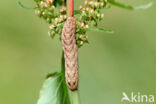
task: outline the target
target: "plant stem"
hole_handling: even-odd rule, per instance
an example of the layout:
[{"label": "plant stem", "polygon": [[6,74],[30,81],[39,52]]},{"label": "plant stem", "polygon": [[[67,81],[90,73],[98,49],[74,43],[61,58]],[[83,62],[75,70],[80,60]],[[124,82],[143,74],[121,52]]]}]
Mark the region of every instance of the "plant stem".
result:
[{"label": "plant stem", "polygon": [[63,86],[65,95],[65,100],[66,102],[62,104],[71,104],[70,101],[68,90],[65,79],[65,65],[64,52],[62,51],[61,65],[61,70],[63,82]]},{"label": "plant stem", "polygon": [[69,17],[73,17],[74,15],[74,0],[67,0],[67,13]]},{"label": "plant stem", "polygon": [[[80,99],[78,90],[74,91],[69,90],[70,94],[70,96],[71,104],[80,104]],[[74,15],[74,0],[67,0],[67,13],[68,17],[73,17]]]},{"label": "plant stem", "polygon": [[[64,86],[62,87],[66,90],[64,90],[65,92],[66,98],[65,96],[66,102],[65,104],[80,104],[80,101],[79,94],[78,90],[74,91],[70,91],[67,87],[65,79],[65,64],[64,53],[62,50],[62,54],[61,65],[61,73],[63,74],[62,77],[63,81],[64,85],[63,83]],[[69,95],[68,90],[70,93],[71,98],[69,98]],[[70,101],[71,99],[71,103]]]},{"label": "plant stem", "polygon": [[78,90],[74,91],[70,91],[71,101],[72,104],[80,104],[80,99]]}]

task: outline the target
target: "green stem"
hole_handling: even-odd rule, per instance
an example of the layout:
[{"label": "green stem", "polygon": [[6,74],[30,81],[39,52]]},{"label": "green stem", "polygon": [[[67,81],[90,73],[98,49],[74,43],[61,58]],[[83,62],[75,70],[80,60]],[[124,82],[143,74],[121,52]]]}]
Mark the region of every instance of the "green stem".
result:
[{"label": "green stem", "polygon": [[70,91],[71,96],[71,100],[72,104],[80,104],[80,99],[78,90],[74,91]]},{"label": "green stem", "polygon": [[[62,54],[61,65],[61,72],[63,75],[62,74],[63,84],[65,86],[63,86],[65,90],[64,89],[65,93],[66,97],[65,96],[66,102],[65,104],[80,104],[80,101],[79,94],[78,90],[74,91],[69,90],[66,84],[65,77],[65,64],[64,53],[62,50]],[[69,91],[70,93],[70,99],[69,96]]]},{"label": "green stem", "polygon": [[66,102],[62,104],[71,104],[70,101],[68,90],[65,79],[65,65],[64,52],[62,51],[61,65],[61,70],[63,82],[63,85],[65,96],[66,101],[65,99]]},{"label": "green stem", "polygon": [[[64,56],[64,52],[62,51],[61,64],[61,71],[64,75],[65,73],[65,61]],[[64,77],[65,79],[65,76]]]}]

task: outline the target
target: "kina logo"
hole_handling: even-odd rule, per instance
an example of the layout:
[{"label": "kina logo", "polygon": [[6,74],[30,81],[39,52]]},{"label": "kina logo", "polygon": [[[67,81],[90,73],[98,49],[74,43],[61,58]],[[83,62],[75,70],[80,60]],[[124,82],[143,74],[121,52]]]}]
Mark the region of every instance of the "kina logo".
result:
[{"label": "kina logo", "polygon": [[128,101],[126,102],[140,103],[154,103],[154,95],[150,94],[151,95],[141,94],[140,92],[136,93],[132,92],[129,94],[129,96],[124,92],[122,92],[122,96],[123,96],[121,100],[121,102]]}]

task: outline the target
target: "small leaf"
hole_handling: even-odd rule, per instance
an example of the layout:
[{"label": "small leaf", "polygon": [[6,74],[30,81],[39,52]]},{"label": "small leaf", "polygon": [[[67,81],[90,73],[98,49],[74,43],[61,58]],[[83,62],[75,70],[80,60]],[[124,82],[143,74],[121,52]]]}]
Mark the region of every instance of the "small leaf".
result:
[{"label": "small leaf", "polygon": [[107,3],[107,5],[102,9],[110,9],[111,7],[111,5]]},{"label": "small leaf", "polygon": [[109,33],[113,34],[115,32],[111,30],[106,30],[102,28],[92,28],[88,30],[92,31],[101,32]]},{"label": "small leaf", "polygon": [[143,5],[135,7],[134,10],[138,10],[150,8],[153,4],[151,1],[150,3]]},{"label": "small leaf", "polygon": [[24,9],[31,10],[36,9],[38,7],[30,8],[29,8],[25,6],[19,1],[17,2],[20,7]]},{"label": "small leaf", "polygon": [[57,75],[61,73],[58,72],[53,72],[55,73],[51,73],[46,76],[46,78],[52,77]]},{"label": "small leaf", "polygon": [[34,0],[35,2],[39,2],[41,0]]},{"label": "small leaf", "polygon": [[78,10],[74,10],[74,15],[75,15],[82,13]]},{"label": "small leaf", "polygon": [[122,3],[118,2],[114,0],[108,0],[108,2],[112,4],[121,8],[132,10],[139,10],[146,9],[152,6],[152,2],[151,2],[147,4],[135,7],[134,7],[130,5],[126,5]]},{"label": "small leaf", "polygon": [[65,84],[63,79],[62,78],[62,73],[54,72],[56,73],[50,74],[49,74],[47,79],[45,81],[40,92],[40,96],[38,100],[37,104],[70,104],[70,103],[67,98],[68,95],[65,93],[66,89],[64,89],[63,85],[64,87],[64,83]]},{"label": "small leaf", "polygon": [[62,29],[64,25],[65,22],[61,23],[58,27],[60,29]]},{"label": "small leaf", "polygon": [[66,0],[54,0],[54,4],[56,8],[60,8],[61,6],[65,6],[66,4]]}]

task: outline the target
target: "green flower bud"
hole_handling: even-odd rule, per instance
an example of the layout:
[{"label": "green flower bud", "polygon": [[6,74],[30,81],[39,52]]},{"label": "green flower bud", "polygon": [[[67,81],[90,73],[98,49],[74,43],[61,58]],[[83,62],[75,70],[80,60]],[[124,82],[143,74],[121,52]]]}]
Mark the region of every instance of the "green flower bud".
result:
[{"label": "green flower bud", "polygon": [[41,15],[41,11],[39,10],[35,10],[35,14],[39,16]]},{"label": "green flower bud", "polygon": [[51,19],[49,18],[47,18],[47,22],[50,23],[51,21]]}]

